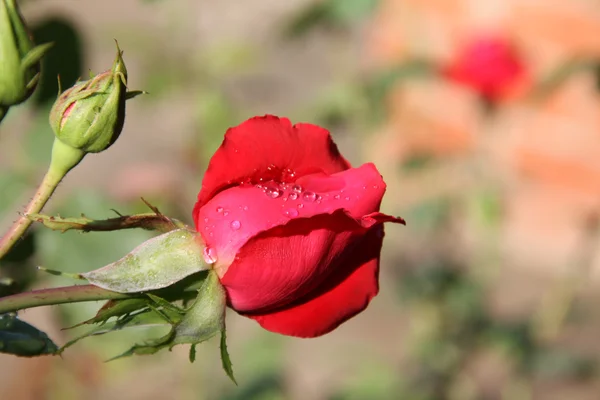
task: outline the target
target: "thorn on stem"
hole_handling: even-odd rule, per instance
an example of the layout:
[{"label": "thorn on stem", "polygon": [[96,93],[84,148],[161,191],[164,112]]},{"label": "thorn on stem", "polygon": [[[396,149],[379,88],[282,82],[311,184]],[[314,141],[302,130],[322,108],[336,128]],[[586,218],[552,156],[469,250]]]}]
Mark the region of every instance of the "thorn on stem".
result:
[{"label": "thorn on stem", "polygon": [[141,198],[141,199],[146,205],[147,206],[158,216],[163,216],[163,215],[159,210],[158,208],[152,205],[146,200],[142,197]]}]

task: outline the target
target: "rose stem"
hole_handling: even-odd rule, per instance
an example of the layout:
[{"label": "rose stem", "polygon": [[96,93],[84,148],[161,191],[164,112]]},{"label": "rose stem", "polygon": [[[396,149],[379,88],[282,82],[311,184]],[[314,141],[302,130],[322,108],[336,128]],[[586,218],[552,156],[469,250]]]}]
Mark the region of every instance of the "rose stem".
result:
[{"label": "rose stem", "polygon": [[0,240],[0,258],[1,260],[25,233],[33,221],[28,218],[26,214],[38,213],[44,206],[50,198],[65,175],[83,159],[85,153],[70,147],[55,139],[53,149],[51,162],[48,170],[33,197],[19,218],[9,229],[6,233]]},{"label": "rose stem", "polygon": [[49,305],[93,301],[122,299],[136,297],[135,295],[112,292],[93,285],[78,285],[72,286],[35,290],[16,294],[4,297],[0,297],[0,314],[10,312],[14,312],[23,309]]}]

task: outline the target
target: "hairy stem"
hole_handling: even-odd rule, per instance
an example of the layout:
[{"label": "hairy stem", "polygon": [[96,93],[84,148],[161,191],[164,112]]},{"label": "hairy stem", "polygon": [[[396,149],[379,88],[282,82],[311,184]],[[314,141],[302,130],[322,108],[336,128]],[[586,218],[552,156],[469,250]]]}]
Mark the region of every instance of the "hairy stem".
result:
[{"label": "hairy stem", "polygon": [[123,299],[140,296],[109,291],[92,285],[78,285],[72,286],[44,289],[25,292],[0,298],[0,314],[10,312],[15,312],[23,309],[51,305],[80,302]]},{"label": "hairy stem", "polygon": [[85,154],[79,150],[70,148],[58,140],[54,141],[52,159],[49,168],[37,190],[33,197],[19,218],[9,229],[6,233],[0,240],[0,259],[2,259],[25,233],[33,221],[26,216],[29,214],[39,213],[50,198],[63,178],[73,167],[79,163]]}]

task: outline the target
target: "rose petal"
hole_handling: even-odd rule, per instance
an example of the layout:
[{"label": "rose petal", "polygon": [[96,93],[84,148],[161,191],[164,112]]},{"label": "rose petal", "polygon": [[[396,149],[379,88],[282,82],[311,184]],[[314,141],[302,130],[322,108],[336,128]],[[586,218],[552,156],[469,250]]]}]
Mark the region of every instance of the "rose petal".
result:
[{"label": "rose petal", "polygon": [[391,217],[379,218],[368,217],[366,221],[356,220],[342,210],[330,214],[322,214],[305,219],[296,219],[283,226],[276,227],[253,238],[241,248],[235,260],[220,280],[226,288],[230,304],[236,311],[264,311],[289,304],[316,288],[340,267],[345,268],[347,252],[349,248],[360,247],[360,242],[370,227],[385,220],[400,222]]},{"label": "rose petal", "polygon": [[349,252],[353,253],[345,256],[343,268],[339,268],[318,288],[308,294],[304,298],[283,309],[262,313],[249,313],[244,315],[257,321],[264,329],[281,334],[306,338],[321,336],[331,331],[347,320],[364,310],[372,298],[378,294],[379,256],[383,238],[383,227],[379,226],[370,230],[356,246]]},{"label": "rose petal", "polygon": [[[297,181],[309,189],[317,188],[321,191],[304,190],[300,193],[293,192],[293,185],[289,185],[286,191],[274,198],[266,194],[261,189],[251,185],[230,188],[218,194],[199,210],[195,220],[197,229],[203,237],[207,246],[212,248],[217,259],[217,267],[230,265],[241,247],[251,238],[266,230],[286,224],[290,220],[298,218],[307,218],[324,213],[332,213],[337,210],[344,210],[357,220],[365,215],[378,211],[381,199],[385,191],[385,185],[379,173],[373,164],[366,164],[360,167],[347,170],[327,177],[320,174],[306,176]],[[226,271],[219,271],[221,276]]]},{"label": "rose petal", "polygon": [[328,131],[315,125],[307,124],[297,124],[292,126],[288,119],[267,115],[263,117],[254,117],[237,126],[228,130],[221,146],[212,157],[202,183],[202,188],[198,196],[198,202],[192,212],[195,220],[200,208],[219,191],[248,180],[255,182],[273,180],[284,182],[290,182],[304,175],[317,172],[332,174],[350,168],[350,164],[341,156]]}]

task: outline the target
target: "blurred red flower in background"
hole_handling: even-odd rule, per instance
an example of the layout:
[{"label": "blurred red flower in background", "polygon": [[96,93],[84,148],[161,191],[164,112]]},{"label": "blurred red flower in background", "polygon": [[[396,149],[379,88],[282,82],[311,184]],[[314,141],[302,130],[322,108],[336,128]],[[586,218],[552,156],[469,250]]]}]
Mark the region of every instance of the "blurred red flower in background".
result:
[{"label": "blurred red flower in background", "polygon": [[455,82],[468,86],[477,92],[487,100],[493,102],[520,94],[528,82],[528,71],[519,53],[508,40],[499,36],[488,35],[476,37],[465,43],[452,62],[441,70],[443,75]]}]

